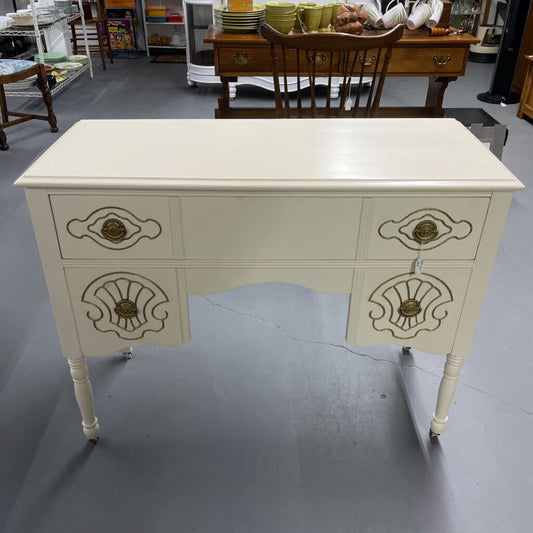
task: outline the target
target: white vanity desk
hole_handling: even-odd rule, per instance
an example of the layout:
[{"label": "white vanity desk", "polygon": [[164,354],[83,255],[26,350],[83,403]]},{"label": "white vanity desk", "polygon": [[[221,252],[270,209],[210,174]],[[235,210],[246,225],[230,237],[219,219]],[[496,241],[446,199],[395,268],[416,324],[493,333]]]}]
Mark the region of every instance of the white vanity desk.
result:
[{"label": "white vanity desk", "polygon": [[[385,119],[273,120],[109,120],[81,121],[68,131],[21,176],[15,185],[25,187],[63,354],[69,363],[85,436],[96,441],[99,431],[85,356],[110,354],[147,343],[174,346],[190,341],[187,294],[211,294],[255,282],[278,281],[302,285],[323,293],[351,294],[346,337],[348,342],[365,346],[386,343],[414,347],[427,353],[448,354],[430,430],[433,437],[443,432],[463,359],[469,351],[513,191],[524,187],[469,131],[453,119]],[[422,272],[413,276],[413,264],[419,255],[424,259]]]}]

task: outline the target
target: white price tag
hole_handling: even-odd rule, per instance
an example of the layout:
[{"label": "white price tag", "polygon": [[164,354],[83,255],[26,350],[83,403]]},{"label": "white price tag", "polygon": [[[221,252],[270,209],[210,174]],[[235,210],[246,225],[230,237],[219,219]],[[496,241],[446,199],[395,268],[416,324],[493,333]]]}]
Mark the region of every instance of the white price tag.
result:
[{"label": "white price tag", "polygon": [[416,275],[420,275],[423,271],[424,259],[421,257],[420,257],[415,261],[415,265],[414,274]]}]

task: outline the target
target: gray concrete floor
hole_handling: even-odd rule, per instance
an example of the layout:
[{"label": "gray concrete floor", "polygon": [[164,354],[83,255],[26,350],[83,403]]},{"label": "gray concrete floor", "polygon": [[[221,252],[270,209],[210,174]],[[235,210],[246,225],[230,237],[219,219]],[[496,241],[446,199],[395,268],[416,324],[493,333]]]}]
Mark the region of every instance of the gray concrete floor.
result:
[{"label": "gray concrete floor", "polygon": [[[92,80],[80,80],[53,101],[61,133],[50,134],[45,123],[33,121],[7,130],[10,150],[0,154],[0,530],[11,533],[114,532],[282,533],[407,532],[412,533],[531,532],[533,408],[531,385],[533,361],[530,337],[532,285],[530,229],[533,225],[533,125],[515,118],[517,106],[483,106],[474,95],[489,89],[492,65],[468,64],[467,76],[449,86],[444,105],[450,107],[483,107],[510,130],[502,160],[529,188],[515,195],[471,353],[465,362],[447,429],[436,446],[428,444],[427,433],[445,358],[416,352],[412,358],[401,358],[396,347],[359,348],[343,342],[348,297],[321,295],[304,288],[281,284],[252,285],[209,297],[190,296],[192,342],[175,349],[147,346],[138,349],[128,363],[117,355],[88,359],[102,431],[100,442],[95,447],[84,440],[66,362],[62,358],[23,191],[11,185],[24,169],[62,133],[80,118],[212,118],[219,87],[187,88],[184,64],[152,64],[143,59],[118,61]],[[425,84],[421,79],[389,79],[382,102],[391,105],[414,105],[424,100]],[[238,90],[238,103],[271,102],[270,94],[247,88]],[[13,106],[41,111],[40,102],[11,100]],[[452,170],[462,163],[443,149],[442,162]],[[198,162],[209,155],[209,146],[198,146]]]}]

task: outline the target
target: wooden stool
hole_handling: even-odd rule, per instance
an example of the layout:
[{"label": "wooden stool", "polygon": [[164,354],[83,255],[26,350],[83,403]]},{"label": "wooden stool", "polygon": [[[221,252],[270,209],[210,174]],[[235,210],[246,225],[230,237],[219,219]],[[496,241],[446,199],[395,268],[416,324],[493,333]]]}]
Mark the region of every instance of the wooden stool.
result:
[{"label": "wooden stool", "polygon": [[528,63],[525,79],[520,102],[517,114],[518,118],[523,118],[524,114],[533,120],[533,55],[525,56]]},{"label": "wooden stool", "polygon": [[[52,107],[52,97],[48,85],[47,76],[43,64],[35,64],[28,68],[9,74],[0,75],[0,109],[1,113],[0,134],[0,150],[4,151],[9,148],[4,128],[6,128],[32,119],[45,120],[49,123],[51,132],[58,132],[57,120]],[[8,111],[6,98],[4,89],[4,85],[10,83],[26,79],[36,74],[47,111],[47,115],[40,115],[20,112]],[[18,117],[10,120],[9,116]]]}]

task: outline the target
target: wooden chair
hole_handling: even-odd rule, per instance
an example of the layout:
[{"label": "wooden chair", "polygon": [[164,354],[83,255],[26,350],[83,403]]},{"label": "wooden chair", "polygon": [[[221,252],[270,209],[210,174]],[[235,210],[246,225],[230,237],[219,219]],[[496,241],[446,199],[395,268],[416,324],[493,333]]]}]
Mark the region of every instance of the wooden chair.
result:
[{"label": "wooden chair", "polygon": [[[100,56],[103,70],[106,70],[106,56],[112,64],[113,62],[113,55],[109,33],[106,9],[103,0],[96,0],[96,15],[91,18],[86,18],[85,21],[87,37],[89,44],[89,49],[91,53],[98,53]],[[71,41],[74,54],[78,54],[78,48],[81,48],[82,53],[85,53],[85,42],[83,34],[80,30],[81,28],[81,16],[69,23],[71,30]]]},{"label": "wooden chair", "polygon": [[[392,46],[403,36],[403,26],[399,25],[387,32],[374,36],[363,35],[359,36],[340,33],[325,33],[288,35],[280,33],[266,23],[261,26],[261,34],[270,44],[277,116],[281,118],[328,117],[368,117],[375,116],[378,109],[392,51]],[[326,85],[326,97],[321,97],[317,85]],[[302,91],[309,86],[309,99],[303,96]],[[295,97],[290,97],[290,84],[296,91]],[[337,86],[341,96],[335,101]],[[296,82],[289,78],[296,76]]]},{"label": "wooden chair", "polygon": [[[45,120],[49,123],[51,132],[58,132],[57,120],[52,107],[52,97],[48,87],[47,75],[42,64],[37,64],[29,68],[12,74],[0,75],[0,109],[2,122],[0,124],[0,150],[4,151],[9,148],[4,128],[8,127],[34,119]],[[8,111],[4,85],[10,83],[29,78],[36,74],[37,76],[45,105],[47,109],[47,115],[40,115],[20,112]],[[9,119],[9,116],[18,117],[12,120]]]}]

